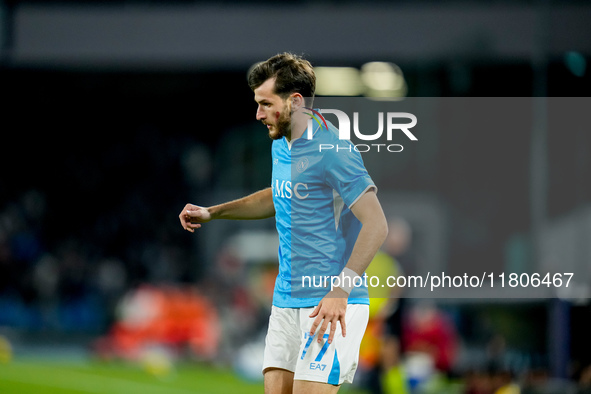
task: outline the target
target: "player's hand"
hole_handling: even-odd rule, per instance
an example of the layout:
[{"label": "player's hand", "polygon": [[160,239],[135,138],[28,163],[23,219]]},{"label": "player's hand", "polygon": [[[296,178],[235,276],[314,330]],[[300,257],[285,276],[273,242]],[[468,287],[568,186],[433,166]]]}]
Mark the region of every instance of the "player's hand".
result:
[{"label": "player's hand", "polygon": [[207,208],[202,207],[191,204],[187,204],[181,212],[179,216],[180,221],[183,228],[188,231],[192,232],[196,229],[200,228],[203,223],[209,222],[212,218],[210,213]]},{"label": "player's hand", "polygon": [[337,287],[327,294],[309,316],[311,318],[316,317],[310,329],[310,335],[313,335],[320,324],[320,327],[318,333],[318,342],[322,342],[324,335],[330,323],[330,331],[328,339],[328,343],[332,343],[334,337],[338,322],[340,322],[342,331],[342,336],[346,337],[346,328],[345,317],[348,300],[348,294],[342,289]]}]

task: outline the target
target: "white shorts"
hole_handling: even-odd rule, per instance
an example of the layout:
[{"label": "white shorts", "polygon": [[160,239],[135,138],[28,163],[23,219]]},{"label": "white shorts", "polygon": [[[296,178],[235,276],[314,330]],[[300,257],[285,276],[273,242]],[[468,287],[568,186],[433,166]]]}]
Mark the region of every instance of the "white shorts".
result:
[{"label": "white shorts", "polygon": [[347,336],[343,338],[339,322],[332,344],[328,344],[327,339],[329,335],[330,325],[324,335],[324,340],[321,344],[316,340],[320,325],[316,330],[316,334],[311,338],[309,332],[315,318],[308,317],[315,308],[284,308],[272,307],[264,354],[263,372],[268,368],[279,368],[294,372],[294,379],[326,383],[338,386],[344,382],[351,383],[358,365],[359,349],[369,318],[369,306],[360,304],[348,304],[345,318],[347,329]]}]

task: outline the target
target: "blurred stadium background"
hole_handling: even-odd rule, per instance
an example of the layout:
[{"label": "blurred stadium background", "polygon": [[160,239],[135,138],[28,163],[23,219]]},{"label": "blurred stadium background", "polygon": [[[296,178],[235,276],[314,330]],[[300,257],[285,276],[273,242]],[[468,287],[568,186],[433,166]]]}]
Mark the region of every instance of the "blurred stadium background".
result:
[{"label": "blurred stadium background", "polygon": [[[318,68],[320,94],[401,97],[587,97],[591,92],[591,2],[574,0],[382,1],[197,1],[102,1],[0,0],[0,375],[0,393],[237,393],[262,392],[258,368],[276,266],[274,222],[212,223],[194,236],[181,230],[177,216],[186,201],[208,206],[270,185],[270,142],[255,116],[255,105],[246,82],[246,72],[253,63],[285,50],[304,54]],[[393,167],[370,169],[374,179],[396,179],[379,190],[390,213],[408,220],[413,231],[412,258],[432,260],[443,269],[502,267],[519,272],[542,272],[547,245],[554,245],[561,265],[587,267],[591,261],[591,134],[588,123],[554,130],[535,122],[519,135],[501,130],[493,136],[469,129],[427,141],[397,156]],[[434,300],[435,307],[452,325],[457,339],[457,354],[443,384],[430,392],[486,392],[507,374],[527,392],[566,393],[591,387],[590,276],[581,279],[578,293],[543,299],[456,299]],[[362,72],[389,77],[386,91],[378,91],[387,82],[363,77]],[[348,392],[370,392],[360,383]]]}]

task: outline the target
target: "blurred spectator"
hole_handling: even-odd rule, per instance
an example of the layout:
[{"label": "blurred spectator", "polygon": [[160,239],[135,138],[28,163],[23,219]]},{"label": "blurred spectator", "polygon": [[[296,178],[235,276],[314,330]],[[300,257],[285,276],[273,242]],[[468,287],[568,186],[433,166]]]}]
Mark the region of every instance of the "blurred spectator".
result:
[{"label": "blurred spectator", "polygon": [[580,374],[580,376],[578,382],[578,387],[577,394],[591,394],[591,365],[586,365],[588,366],[584,367]]},{"label": "blurred spectator", "polygon": [[218,252],[212,273],[201,286],[209,294],[216,295],[212,301],[216,303],[222,324],[224,340],[220,348],[220,361],[230,363],[234,361],[236,349],[249,345],[249,341],[259,337],[262,332],[266,332],[270,308],[270,303],[278,270],[277,261],[259,261],[247,263],[232,244],[226,243]]},{"label": "blurred spectator", "polygon": [[121,260],[114,258],[108,258],[102,260],[97,264],[94,275],[95,281],[95,285],[102,299],[103,304],[105,305],[106,321],[107,324],[112,324],[115,319],[115,311],[117,304],[127,289],[127,273],[124,265]]},{"label": "blurred spectator", "polygon": [[485,371],[476,369],[468,371],[464,376],[464,394],[493,394],[493,383],[491,378],[489,374]]},{"label": "blurred spectator", "polygon": [[210,180],[213,165],[210,151],[206,145],[196,143],[189,146],[182,155],[181,163],[183,168],[184,176],[186,184],[194,191],[199,189],[201,187],[207,187],[207,184]]},{"label": "blurred spectator", "polygon": [[404,324],[403,333],[403,347],[406,352],[413,353],[422,357],[426,357],[431,360],[436,371],[445,375],[451,372],[455,359],[457,351],[457,336],[455,328],[451,322],[433,303],[423,302],[414,306],[411,310],[407,319]]},{"label": "blurred spectator", "polygon": [[[385,394],[402,393],[408,392],[407,376],[402,365],[403,320],[406,313],[407,300],[404,296],[403,289],[395,286],[390,295],[389,301],[381,313],[385,321],[384,340],[381,362],[384,373],[382,380]],[[412,230],[408,222],[402,218],[394,218],[389,221],[389,232],[383,246],[384,251],[393,258],[397,275],[408,275],[414,263],[409,252],[412,241]]]},{"label": "blurred spectator", "polygon": [[52,255],[48,253],[42,257],[34,268],[33,275],[33,284],[36,290],[41,314],[42,324],[42,328],[49,329],[58,329],[60,325],[59,322],[58,309],[59,301],[58,288],[61,278],[61,273],[58,260]]},{"label": "blurred spectator", "polygon": [[[405,301],[401,287],[379,286],[375,287],[369,286],[370,304],[370,317],[360,350],[360,359],[362,370],[365,374],[366,385],[371,392],[377,394],[389,394],[394,393],[403,394],[409,392],[406,376],[401,364],[401,346],[402,324]],[[396,277],[406,274],[397,259],[407,251],[411,242],[411,229],[408,223],[402,218],[394,218],[389,221],[389,233],[381,249],[376,255],[366,271],[367,276],[380,278],[380,284],[386,284],[389,277]]]},{"label": "blurred spectator", "polygon": [[11,250],[9,243],[8,231],[5,231],[0,225],[0,294],[6,291],[11,284],[14,283],[12,279],[13,267],[12,268],[13,262]]},{"label": "blurred spectator", "polygon": [[156,345],[165,347],[175,355],[183,355],[187,351],[194,357],[204,360],[211,360],[216,358],[220,336],[220,330],[217,312],[210,302],[192,287],[143,285],[129,292],[121,301],[118,310],[118,318],[109,331],[109,335],[98,340],[95,346],[98,355],[103,358],[120,358],[130,360],[139,360],[147,349]]},{"label": "blurred spectator", "polygon": [[117,298],[120,296],[125,289],[127,278],[126,272],[122,262],[114,258],[109,259],[105,259],[98,263],[98,266],[96,274],[96,284],[101,293],[108,297]]}]

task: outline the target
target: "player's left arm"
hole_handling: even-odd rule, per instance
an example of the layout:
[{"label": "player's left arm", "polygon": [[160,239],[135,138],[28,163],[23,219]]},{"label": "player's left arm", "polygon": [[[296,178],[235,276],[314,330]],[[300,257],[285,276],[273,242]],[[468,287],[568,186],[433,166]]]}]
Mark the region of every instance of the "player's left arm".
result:
[{"label": "player's left arm", "polygon": [[[358,276],[362,275],[385,240],[388,232],[387,220],[374,190],[369,190],[361,196],[357,202],[351,207],[351,211],[361,223],[362,227],[345,268],[354,271]],[[323,298],[309,317],[316,317],[309,334],[313,336],[317,327],[322,323],[318,332],[318,341],[321,342],[330,322],[330,330],[328,342],[332,343],[338,322],[340,321],[343,336],[346,336],[345,316],[349,294],[340,287],[336,287]]]},{"label": "player's left arm", "polygon": [[374,190],[368,190],[351,208],[351,210],[358,220],[361,222],[362,226],[348,262],[345,267],[352,270],[361,277],[367,268],[384,242],[388,233],[388,224],[380,203]]}]

